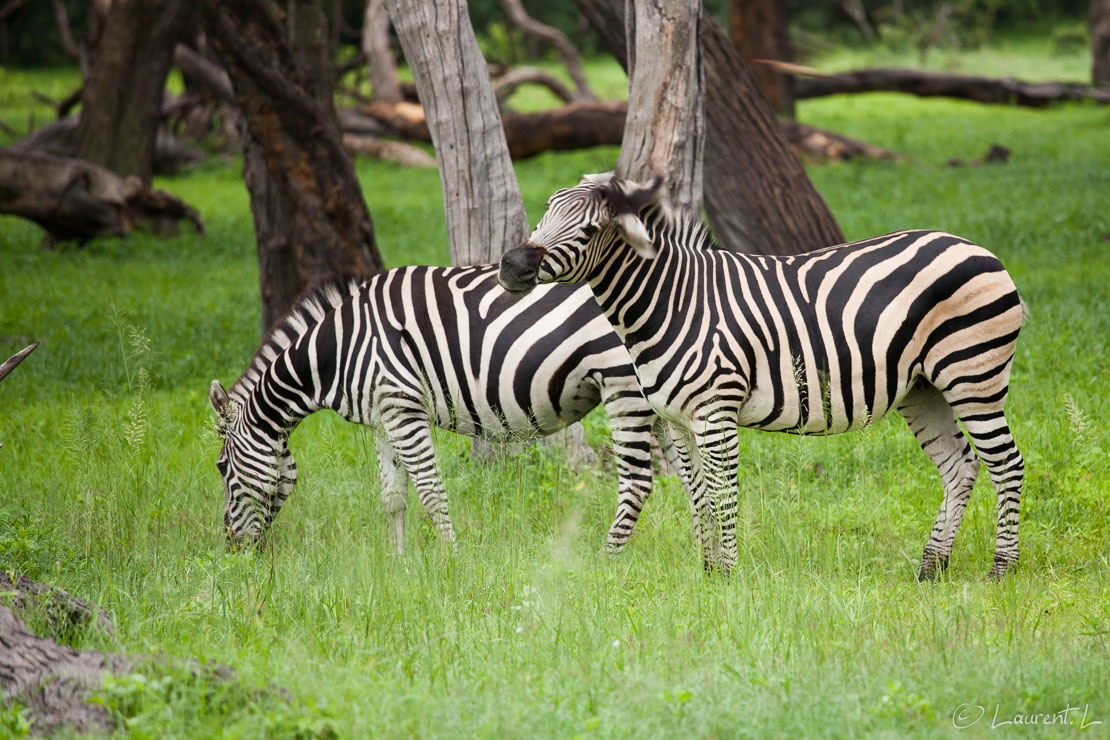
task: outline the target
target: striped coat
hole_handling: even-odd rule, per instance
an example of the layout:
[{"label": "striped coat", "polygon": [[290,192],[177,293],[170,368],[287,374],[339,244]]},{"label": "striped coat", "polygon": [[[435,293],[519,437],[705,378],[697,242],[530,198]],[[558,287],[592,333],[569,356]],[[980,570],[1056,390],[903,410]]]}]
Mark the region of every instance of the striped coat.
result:
[{"label": "striped coat", "polygon": [[[998,492],[998,533],[993,574],[1000,575],[1018,560],[1017,519],[1024,465],[1003,415],[1011,366],[1025,308],[1010,277],[992,253],[964,239],[935,231],[906,231],[790,257],[747,255],[718,248],[700,222],[673,218],[661,201],[661,185],[640,186],[600,175],[556,194],[529,240],[502,258],[500,280],[510,290],[526,290],[538,282],[586,282],[629,350],[648,399],[663,417],[683,431],[692,444],[692,496],[706,563],[728,569],[734,565],[738,441],[737,427],[811,434],[841,433],[863,427],[897,408],[942,476],[946,494],[922,558],[920,578],[933,577],[946,563],[982,459]],[[974,452],[957,423],[959,417],[976,447]]]},{"label": "striped coat", "polygon": [[610,551],[618,551],[626,542],[651,489],[650,433],[657,418],[639,388],[627,351],[602,315],[588,289],[553,284],[526,297],[509,296],[496,284],[496,265],[458,268],[406,267],[318,286],[303,297],[272,331],[229,393],[215,380],[209,394],[225,442],[217,463],[226,487],[225,524],[231,539],[257,540],[265,532],[295,485],[296,469],[287,447],[288,436],[303,417],[320,409],[332,409],[347,420],[374,427],[383,501],[396,548],[403,550],[406,471],[442,538],[454,542],[446,492],[432,445],[431,425],[490,440],[525,439],[551,434],[576,421],[601,402],[608,412],[619,479],[618,510],[607,540]]}]

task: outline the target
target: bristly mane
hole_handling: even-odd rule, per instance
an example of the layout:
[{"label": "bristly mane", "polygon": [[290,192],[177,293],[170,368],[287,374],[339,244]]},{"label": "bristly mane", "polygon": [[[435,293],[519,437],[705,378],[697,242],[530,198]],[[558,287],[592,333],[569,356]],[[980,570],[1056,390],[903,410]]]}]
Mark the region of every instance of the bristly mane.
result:
[{"label": "bristly mane", "polygon": [[294,303],[287,313],[276,323],[255,353],[247,369],[233,385],[229,391],[229,396],[234,404],[240,407],[254,388],[264,372],[278,355],[315,326],[325,316],[357,292],[370,276],[365,274],[351,274],[322,278],[310,284]]}]

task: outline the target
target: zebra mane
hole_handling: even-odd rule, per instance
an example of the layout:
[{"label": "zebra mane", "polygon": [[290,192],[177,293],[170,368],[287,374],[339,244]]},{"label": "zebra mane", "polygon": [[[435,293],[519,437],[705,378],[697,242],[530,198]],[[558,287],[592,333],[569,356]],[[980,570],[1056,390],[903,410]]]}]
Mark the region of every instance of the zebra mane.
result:
[{"label": "zebra mane", "polygon": [[314,327],[331,311],[356,294],[369,277],[366,273],[324,277],[309,285],[271,330],[256,351],[247,369],[233,385],[229,391],[231,402],[240,407],[250,394],[265,371],[281,353]]},{"label": "zebra mane", "polygon": [[647,227],[654,232],[674,231],[681,237],[681,241],[698,249],[724,249],[715,239],[708,227],[701,218],[693,218],[676,213],[671,206],[665,190],[650,201],[642,200],[644,191],[657,189],[664,181],[658,174],[639,192],[632,195],[625,189],[629,183],[622,183],[613,177],[613,172],[596,175],[586,175],[580,184],[588,187],[592,196],[606,202],[614,211],[635,213]]}]

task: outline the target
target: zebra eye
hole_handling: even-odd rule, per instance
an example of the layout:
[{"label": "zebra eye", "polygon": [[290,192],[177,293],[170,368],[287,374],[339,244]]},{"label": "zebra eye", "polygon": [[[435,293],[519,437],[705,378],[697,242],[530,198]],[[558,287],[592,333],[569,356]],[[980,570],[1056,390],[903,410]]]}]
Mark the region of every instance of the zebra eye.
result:
[{"label": "zebra eye", "polygon": [[599,231],[599,227],[593,224],[589,224],[582,228],[583,234],[588,237],[592,237],[594,235]]}]

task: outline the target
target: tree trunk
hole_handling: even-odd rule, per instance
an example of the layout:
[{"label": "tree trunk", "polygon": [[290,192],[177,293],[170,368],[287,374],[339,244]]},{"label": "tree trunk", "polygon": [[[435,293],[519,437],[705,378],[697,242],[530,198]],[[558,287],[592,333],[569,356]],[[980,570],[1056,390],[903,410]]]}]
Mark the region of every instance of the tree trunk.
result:
[{"label": "tree trunk", "polygon": [[243,134],[244,176],[250,195],[258,246],[262,303],[262,329],[264,335],[312,280],[331,273],[378,271],[383,268],[371,222],[351,160],[343,146],[332,101],[331,73],[327,52],[327,21],[319,5],[309,0],[202,0],[199,5],[208,36],[229,75],[245,121]]},{"label": "tree trunk", "polygon": [[666,176],[671,203],[677,211],[698,219],[702,210],[702,171],[705,141],[704,106],[704,79],[698,41],[700,0],[629,0],[626,4],[626,37],[629,48],[629,102],[620,154],[614,169],[618,177],[647,183],[656,174]]},{"label": "tree trunk", "polygon": [[1110,103],[1110,91],[1075,83],[1030,83],[1010,78],[991,78],[926,70],[893,68],[874,68],[817,77],[801,77],[796,80],[796,97],[800,99],[839,94],[870,92],[899,92],[924,97],[947,97],[971,100],[983,103],[1005,104],[1041,108],[1052,103],[1073,100],[1091,100],[1103,104]]},{"label": "tree trunk", "polygon": [[789,35],[788,10],[785,0],[731,0],[729,34],[732,42],[752,71],[761,89],[775,111],[780,114],[794,119],[795,111],[793,87],[795,78],[783,74],[770,65],[760,64],[754,60],[775,60],[785,62],[792,62],[793,56]]},{"label": "tree trunk", "polygon": [[149,184],[152,178],[156,133],[159,125],[164,86],[175,42],[187,30],[191,13],[189,0],[115,0],[111,7],[104,33],[84,87],[77,139],[76,157],[107,168],[123,176],[136,175]]},{"label": "tree trunk", "polygon": [[1093,60],[1092,69],[1092,84],[1097,87],[1110,88],[1110,0],[1091,0],[1090,7],[1090,29],[1092,56]]},{"label": "tree trunk", "polygon": [[390,44],[389,28],[390,24],[389,15],[383,0],[367,0],[361,43],[361,49],[367,61],[371,86],[371,99],[395,102],[402,99],[397,67]]},{"label": "tree trunk", "polygon": [[443,0],[432,4],[421,0],[385,0],[406,57],[412,70],[435,148],[443,189],[451,260],[454,265],[494,263],[506,249],[516,246],[527,237],[529,229],[521,195],[513,168],[486,63],[478,46],[463,0]]},{"label": "tree trunk", "polygon": [[[705,205],[711,227],[723,246],[744,252],[789,255],[842,242],[844,238],[832,215],[785,138],[773,112],[744,63],[718,22],[703,11],[698,27],[705,75],[706,138],[704,183]],[[621,0],[574,0],[621,63],[626,64],[626,48]]]}]

